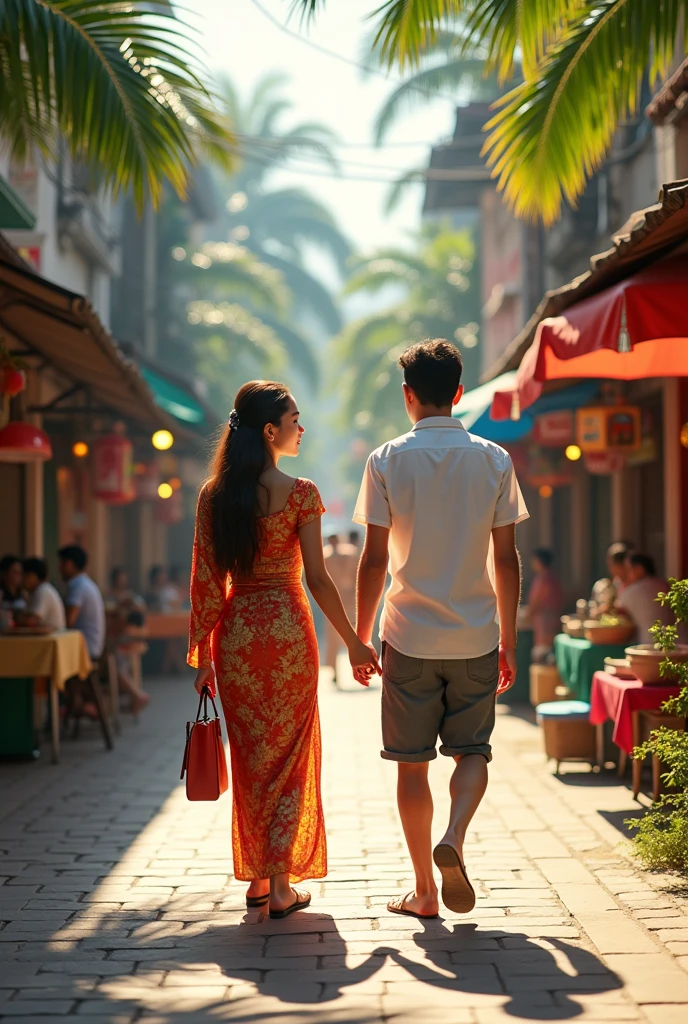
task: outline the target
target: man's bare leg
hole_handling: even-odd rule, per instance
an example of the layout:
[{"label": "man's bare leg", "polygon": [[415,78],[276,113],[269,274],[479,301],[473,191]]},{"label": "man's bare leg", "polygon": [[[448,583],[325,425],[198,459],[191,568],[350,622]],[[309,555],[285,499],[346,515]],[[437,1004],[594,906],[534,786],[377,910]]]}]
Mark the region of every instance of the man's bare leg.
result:
[{"label": "man's bare leg", "polygon": [[415,895],[409,898],[405,905],[407,909],[420,914],[436,914],[439,908],[437,887],[434,879],[433,868],[431,832],[433,813],[433,802],[428,780],[428,763],[400,763],[398,765],[398,782],[397,795],[399,811],[407,844],[414,868],[416,881]]},{"label": "man's bare leg", "polygon": [[451,810],[448,828],[440,843],[452,846],[458,853],[462,863],[464,863],[463,848],[468,827],[480,804],[487,788],[488,778],[487,760],[481,754],[471,754],[455,758],[456,766],[450,781]]}]

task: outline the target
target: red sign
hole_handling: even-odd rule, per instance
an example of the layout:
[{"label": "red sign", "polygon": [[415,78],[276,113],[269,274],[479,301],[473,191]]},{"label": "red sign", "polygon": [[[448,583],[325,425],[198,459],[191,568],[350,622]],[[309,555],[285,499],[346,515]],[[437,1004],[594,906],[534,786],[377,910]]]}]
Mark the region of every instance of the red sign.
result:
[{"label": "red sign", "polygon": [[564,447],[573,441],[574,433],[574,418],[572,410],[561,410],[536,416],[534,426],[534,440],[541,445],[551,447]]},{"label": "red sign", "polygon": [[607,451],[589,452],[585,454],[585,466],[589,473],[596,475],[607,475],[620,470],[624,468],[625,462],[625,458],[623,454],[611,450]]},{"label": "red sign", "polygon": [[133,448],[131,441],[120,435],[112,434],[97,438],[93,445],[92,462],[93,484],[93,496],[110,504],[125,504],[135,499],[132,456]]}]

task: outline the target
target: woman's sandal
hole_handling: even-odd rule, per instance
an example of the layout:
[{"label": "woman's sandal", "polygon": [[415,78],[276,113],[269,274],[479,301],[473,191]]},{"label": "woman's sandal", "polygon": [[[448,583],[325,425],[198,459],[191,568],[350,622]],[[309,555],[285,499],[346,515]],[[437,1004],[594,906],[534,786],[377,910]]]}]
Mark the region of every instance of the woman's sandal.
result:
[{"label": "woman's sandal", "polygon": [[270,909],[269,914],[270,919],[281,919],[285,918],[294,912],[309,907],[311,900],[311,894],[305,891],[292,888],[292,892],[296,895],[296,901],[283,910],[274,910]]},{"label": "woman's sandal", "polygon": [[475,892],[469,880],[464,866],[456,850],[448,844],[440,844],[434,849],[433,856],[434,862],[442,874],[442,887],[441,894],[444,905],[449,909],[458,913],[468,913],[474,909],[476,901]]},{"label": "woman's sandal", "polygon": [[387,904],[387,908],[390,912],[402,915],[413,917],[420,919],[433,919],[439,917],[439,913],[429,914],[422,914],[409,909],[406,906],[407,900],[415,895],[415,891],[411,891],[404,896],[393,899]]},{"label": "woman's sandal", "polygon": [[265,906],[269,900],[269,892],[263,896],[256,897],[248,896],[246,898],[246,905],[248,909],[253,909]]}]

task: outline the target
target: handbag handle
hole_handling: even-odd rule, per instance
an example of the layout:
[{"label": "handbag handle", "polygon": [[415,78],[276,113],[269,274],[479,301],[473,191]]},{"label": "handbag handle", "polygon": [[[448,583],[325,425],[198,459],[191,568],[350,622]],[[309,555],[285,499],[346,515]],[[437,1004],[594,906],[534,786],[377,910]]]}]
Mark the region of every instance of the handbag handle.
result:
[{"label": "handbag handle", "polygon": [[[202,686],[196,718],[196,722],[202,721],[207,722],[210,720],[208,713],[207,704],[208,698],[211,701],[216,720],[219,717],[213,696],[210,689],[207,685]],[[201,720],[201,707],[203,704],[203,717]]]}]

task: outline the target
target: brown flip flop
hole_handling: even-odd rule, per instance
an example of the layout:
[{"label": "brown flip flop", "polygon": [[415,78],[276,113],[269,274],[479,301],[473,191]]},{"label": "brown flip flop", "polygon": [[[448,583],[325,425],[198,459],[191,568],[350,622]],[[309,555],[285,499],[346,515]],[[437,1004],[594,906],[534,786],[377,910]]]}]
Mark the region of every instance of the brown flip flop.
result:
[{"label": "brown flip flop", "polygon": [[283,910],[276,911],[270,910],[269,915],[270,919],[281,919],[285,918],[294,912],[308,907],[311,902],[311,894],[303,890],[291,889],[297,899],[289,906]]},{"label": "brown flip flop", "polygon": [[447,908],[458,913],[469,913],[475,906],[476,900],[475,893],[457,851],[451,846],[447,844],[440,844],[434,849],[433,858],[442,875],[442,901]]},{"label": "brown flip flop", "polygon": [[431,914],[424,914],[418,913],[406,908],[406,903],[408,899],[415,895],[415,891],[411,891],[403,897],[399,897],[390,901],[387,905],[388,911],[398,914],[413,917],[420,919],[433,919],[439,917],[439,913]]}]

